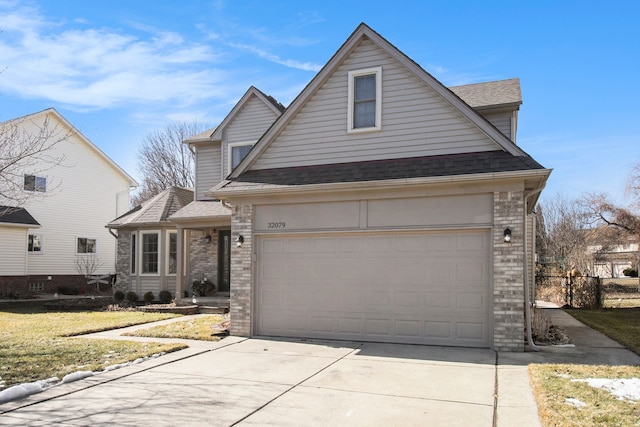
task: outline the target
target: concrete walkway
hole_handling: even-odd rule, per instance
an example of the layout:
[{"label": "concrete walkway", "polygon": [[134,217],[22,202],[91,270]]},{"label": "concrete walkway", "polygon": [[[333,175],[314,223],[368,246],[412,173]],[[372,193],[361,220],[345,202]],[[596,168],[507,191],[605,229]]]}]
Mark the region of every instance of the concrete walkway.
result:
[{"label": "concrete walkway", "polygon": [[[528,363],[553,363],[640,364],[640,358],[609,339],[579,323],[566,313],[557,309],[547,311],[555,323],[565,329],[576,344],[574,348],[543,347],[541,352],[499,353],[490,350],[424,346],[329,341],[250,339],[228,337],[218,343],[186,341],[191,347],[146,362],[55,387],[22,400],[0,405],[0,425],[52,425],[73,426],[86,425],[173,426],[177,424],[218,426],[247,425],[301,426],[349,425],[512,426],[539,426],[537,410],[529,383]],[[122,339],[120,330],[97,334],[90,337]]]}]

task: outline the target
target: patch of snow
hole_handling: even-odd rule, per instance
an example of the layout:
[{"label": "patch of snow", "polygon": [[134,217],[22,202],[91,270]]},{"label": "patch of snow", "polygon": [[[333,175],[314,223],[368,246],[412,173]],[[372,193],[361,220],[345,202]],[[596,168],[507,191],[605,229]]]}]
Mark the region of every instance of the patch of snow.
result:
[{"label": "patch of snow", "polygon": [[565,400],[565,404],[571,405],[577,408],[587,407],[588,406],[586,403],[574,398],[566,398]]},{"label": "patch of snow", "polygon": [[[104,368],[104,370],[95,372],[91,371],[79,371],[66,375],[61,381],[58,377],[53,377],[46,380],[40,380],[35,382],[16,385],[0,391],[0,404],[19,399],[41,392],[49,388],[62,384],[80,380],[96,375],[143,362],[167,354],[164,352],[160,352],[147,357],[137,359],[131,362],[113,365]],[[0,379],[0,388],[4,387],[4,382]]]},{"label": "patch of snow", "polygon": [[17,385],[8,388],[0,392],[0,404],[2,404],[13,400],[20,399],[45,390],[55,385],[60,380],[56,377],[53,377],[46,380],[41,380],[34,382]]},{"label": "patch of snow", "polygon": [[91,371],[79,371],[67,375],[63,377],[62,382],[63,383],[68,383],[76,381],[95,375],[95,373]]},{"label": "patch of snow", "polygon": [[576,346],[573,344],[554,344],[553,347],[562,348],[573,348]]},{"label": "patch of snow", "polygon": [[636,402],[640,400],[640,378],[622,379],[590,378],[585,379],[573,379],[572,382],[584,382],[591,386],[591,387],[603,389],[611,393],[615,397],[620,400],[624,400],[632,402]]}]

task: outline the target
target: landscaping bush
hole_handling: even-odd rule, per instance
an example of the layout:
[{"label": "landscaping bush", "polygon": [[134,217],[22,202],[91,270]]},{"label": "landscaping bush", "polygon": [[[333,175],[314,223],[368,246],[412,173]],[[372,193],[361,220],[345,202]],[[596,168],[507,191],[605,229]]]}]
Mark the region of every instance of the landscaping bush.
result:
[{"label": "landscaping bush", "polygon": [[150,303],[155,299],[154,295],[152,291],[149,291],[144,294],[143,298],[145,302],[145,303],[149,304]]},{"label": "landscaping bush", "polygon": [[164,290],[159,292],[159,299],[161,303],[167,304],[171,302],[172,301],[172,297],[171,292],[169,292],[168,290]]},{"label": "landscaping bush", "polygon": [[113,297],[114,301],[119,303],[123,301],[125,299],[125,295],[123,291],[117,290],[113,295]]},{"label": "landscaping bush", "polygon": [[129,291],[128,293],[127,291],[126,297],[127,301],[132,304],[136,304],[138,300],[138,295],[133,291]]},{"label": "landscaping bush", "polygon": [[79,291],[78,287],[74,286],[60,286],[57,288],[58,294],[65,295],[78,295]]}]

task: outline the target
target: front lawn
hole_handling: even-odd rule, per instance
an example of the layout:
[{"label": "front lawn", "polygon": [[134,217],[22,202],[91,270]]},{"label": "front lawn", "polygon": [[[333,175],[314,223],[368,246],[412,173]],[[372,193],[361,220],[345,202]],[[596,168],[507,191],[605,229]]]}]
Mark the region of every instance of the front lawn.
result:
[{"label": "front lawn", "polygon": [[163,352],[170,352],[186,347],[180,344],[143,343],[124,341],[75,338],[72,336],[177,317],[173,314],[116,311],[110,312],[0,312],[0,390],[13,385],[56,377],[61,378],[66,375],[80,370],[100,371],[111,365],[124,363]]},{"label": "front lawn", "polygon": [[123,334],[127,336],[149,337],[156,338],[177,338],[198,340],[211,341],[218,341],[223,337],[220,333],[225,326],[221,325],[225,322],[224,316],[220,315],[211,315],[187,320],[174,322]]}]

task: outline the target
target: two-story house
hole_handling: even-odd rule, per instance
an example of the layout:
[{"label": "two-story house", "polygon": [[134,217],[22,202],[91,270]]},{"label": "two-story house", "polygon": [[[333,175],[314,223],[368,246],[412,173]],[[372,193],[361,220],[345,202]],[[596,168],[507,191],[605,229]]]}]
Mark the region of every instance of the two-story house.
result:
[{"label": "two-story house", "polygon": [[[12,208],[0,215],[0,293],[8,295],[16,293],[24,295],[29,292],[56,292],[59,286],[80,287],[87,284],[86,267],[91,267],[90,273],[103,275],[115,273],[116,257],[116,240],[103,226],[108,220],[129,210],[130,188],[137,186],[137,182],[53,108],[2,123],[3,129],[13,129],[15,138],[42,138],[58,141],[39,158],[26,158],[20,164],[20,173],[15,179],[25,201],[22,206],[12,206],[9,201],[0,201],[0,205]],[[9,141],[17,144],[21,141]]]},{"label": "two-story house", "polygon": [[[551,171],[541,166],[515,143],[521,95],[518,78],[447,88],[366,24],[361,24],[286,109],[252,87],[217,128],[186,141],[197,153],[195,200],[168,217],[176,226],[176,297],[181,298],[192,280],[214,277],[221,291],[230,290],[231,334],[242,336],[278,336],[480,347],[522,352],[525,332],[529,332],[535,246],[533,209]],[[123,256],[140,259],[145,247],[125,235]]]}]

